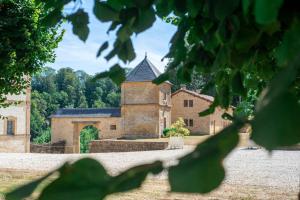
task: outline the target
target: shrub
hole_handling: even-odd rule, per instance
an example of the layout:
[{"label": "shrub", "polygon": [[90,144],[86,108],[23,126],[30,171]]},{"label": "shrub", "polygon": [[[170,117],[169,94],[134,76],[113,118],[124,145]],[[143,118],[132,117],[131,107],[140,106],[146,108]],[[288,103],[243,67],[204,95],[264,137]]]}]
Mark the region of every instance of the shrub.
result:
[{"label": "shrub", "polygon": [[187,129],[185,124],[183,118],[178,118],[178,120],[172,124],[167,133],[167,134],[169,137],[172,136],[186,136],[190,135],[190,131]]},{"label": "shrub", "polygon": [[92,141],[90,140],[94,140],[98,139],[98,130],[96,128],[89,126],[88,126],[81,131],[80,136],[80,152],[83,153],[88,153],[89,151],[89,143]]},{"label": "shrub", "polygon": [[163,131],[163,136],[165,137],[169,137],[169,132],[171,131],[175,131],[175,129],[173,128],[165,128]]},{"label": "shrub", "polygon": [[37,144],[43,144],[50,143],[51,139],[51,132],[50,128],[46,128],[48,129],[42,131],[37,137],[33,139],[33,142]]}]

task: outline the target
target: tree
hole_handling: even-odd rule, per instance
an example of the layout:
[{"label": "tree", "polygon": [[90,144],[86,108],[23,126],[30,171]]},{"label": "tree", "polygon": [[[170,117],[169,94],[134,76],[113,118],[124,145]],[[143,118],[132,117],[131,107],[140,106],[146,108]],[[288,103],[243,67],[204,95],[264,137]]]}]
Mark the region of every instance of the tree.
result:
[{"label": "tree", "polygon": [[[199,115],[204,115],[213,113],[216,107],[228,108],[236,95],[246,100],[253,90],[259,97],[252,117],[241,115],[231,116],[225,112],[224,118],[233,120],[232,124],[204,142],[198,145],[194,151],[180,159],[178,165],[167,168],[171,190],[175,192],[190,192],[207,193],[220,185],[226,175],[222,162],[227,155],[237,146],[239,139],[238,130],[248,123],[252,128],[251,140],[270,151],[280,146],[289,146],[300,142],[300,132],[298,124],[300,123],[300,107],[299,103],[300,87],[299,77],[300,45],[300,28],[299,1],[279,0],[272,1],[262,0],[213,0],[209,1],[177,0],[114,1],[116,0],[101,1],[95,0],[93,11],[98,21],[111,23],[108,32],[115,31],[116,37],[113,46],[105,57],[108,61],[116,56],[125,63],[132,61],[136,57],[131,39],[134,34],[138,34],[150,28],[157,17],[164,18],[171,15],[177,27],[177,31],[171,39],[169,53],[164,57],[172,59],[168,70],[153,82],[157,84],[169,79],[171,73],[175,72],[178,79],[183,83],[190,83],[194,70],[204,76],[208,74],[211,78],[204,88],[208,89],[215,88],[215,99],[211,107]],[[101,191],[97,190],[95,195],[86,194],[86,198],[101,199],[114,192],[121,192],[139,187],[148,173],[158,173],[163,169],[162,162],[157,162],[132,168],[115,177],[108,176],[100,164],[92,160],[86,159],[60,169],[61,175],[43,190],[41,198],[50,198],[68,191],[72,194],[72,198],[76,199],[80,186],[74,182],[65,182],[76,175],[64,172],[71,169],[82,174],[78,179],[87,181],[87,185],[101,186]],[[88,14],[80,7],[68,16],[63,16],[60,11],[69,0],[59,3],[48,0],[44,3],[54,10],[49,17],[54,24],[65,18],[73,23],[73,32],[85,41],[88,36]],[[115,64],[108,71],[98,74],[96,78],[108,77],[117,83],[124,81],[125,71],[119,64]],[[102,178],[90,180],[82,165],[95,167]],[[98,48],[97,57],[110,46],[107,40]],[[14,194],[20,194],[17,190]]]},{"label": "tree", "polygon": [[52,27],[42,25],[42,20],[48,13],[47,7],[42,4],[37,5],[34,0],[0,0],[0,7],[0,67],[0,106],[6,106],[6,94],[20,94],[24,89],[28,87],[30,82],[30,76],[39,71],[45,63],[54,61],[54,50],[61,39],[62,35],[58,30],[59,25]]}]

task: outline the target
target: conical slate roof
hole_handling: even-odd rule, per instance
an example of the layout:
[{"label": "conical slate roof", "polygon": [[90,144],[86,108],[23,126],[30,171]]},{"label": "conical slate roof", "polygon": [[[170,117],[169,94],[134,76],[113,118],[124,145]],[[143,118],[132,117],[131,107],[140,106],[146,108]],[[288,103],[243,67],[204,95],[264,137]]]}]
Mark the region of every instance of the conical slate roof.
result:
[{"label": "conical slate roof", "polygon": [[141,62],[127,75],[126,80],[126,81],[133,82],[147,81],[151,81],[158,77],[161,73],[147,58],[146,56],[142,62]]}]

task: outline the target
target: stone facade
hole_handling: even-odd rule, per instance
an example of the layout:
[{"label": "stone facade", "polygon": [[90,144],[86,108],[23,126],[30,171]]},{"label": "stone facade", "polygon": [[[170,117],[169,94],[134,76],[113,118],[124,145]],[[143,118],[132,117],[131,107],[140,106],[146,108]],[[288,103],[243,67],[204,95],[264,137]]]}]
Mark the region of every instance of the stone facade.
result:
[{"label": "stone facade", "polygon": [[156,138],[160,137],[163,129],[169,126],[171,121],[170,117],[171,103],[171,87],[169,83],[164,83],[160,85],[156,85],[151,82],[123,82],[121,89],[122,93],[121,98],[122,113],[124,132],[123,136],[129,138]]},{"label": "stone facade", "polygon": [[134,138],[158,138],[161,136],[163,129],[170,126],[171,122],[171,84],[167,82],[157,85],[152,83],[152,80],[159,76],[159,71],[145,58],[137,67],[133,69],[127,77],[126,81],[121,84],[121,108],[93,109],[61,109],[51,116],[51,125],[52,133],[51,142],[53,143],[61,141],[66,141],[66,153],[79,153],[80,135],[81,130],[86,126],[91,125],[95,127],[99,130],[99,139]]},{"label": "stone facade", "polygon": [[[153,84],[152,81],[160,75],[159,71],[156,69],[146,57],[140,64],[131,71],[121,86],[121,108],[91,109],[61,109],[51,116],[52,142],[66,141],[66,153],[79,153],[80,135],[81,130],[86,126],[91,125],[95,127],[99,130],[99,139],[118,139],[155,138],[159,138],[165,128],[170,127],[171,123],[175,121],[180,117],[186,119],[188,128],[195,134],[213,134],[218,132],[229,123],[221,118],[223,111],[217,108],[215,113],[210,116],[199,118],[198,113],[203,110],[207,109],[213,101],[213,97],[203,95],[187,90],[180,90],[171,95],[171,83],[165,82],[159,85]],[[110,142],[92,142],[93,152],[97,149],[102,152],[100,145],[104,145],[109,146]],[[185,107],[186,100],[188,106],[191,101],[193,105]],[[117,142],[121,145],[123,144],[116,140],[110,143]]]},{"label": "stone facade", "polygon": [[109,152],[124,152],[139,151],[160,150],[166,149],[168,146],[168,142],[144,142],[140,141],[116,140],[95,140],[90,142],[90,153]]},{"label": "stone facade", "polygon": [[0,152],[13,152],[17,153],[28,152],[30,151],[30,89],[27,89],[25,94],[15,95],[7,95],[7,101],[11,103],[19,103],[15,105],[13,104],[6,108],[0,108],[0,115],[4,118],[0,120]]},{"label": "stone facade", "polygon": [[[227,120],[225,120],[221,117],[224,112],[225,111],[217,107],[213,114],[203,117],[199,117],[198,113],[207,109],[212,103],[214,99],[210,96],[199,94],[199,93],[187,90],[183,88],[172,94],[172,104],[173,104],[171,112],[172,112],[172,123],[176,121],[180,117],[184,119],[188,129],[190,130],[192,134],[215,134],[224,128],[224,127],[228,126],[230,122]],[[231,114],[233,113],[231,108],[227,111]]]}]

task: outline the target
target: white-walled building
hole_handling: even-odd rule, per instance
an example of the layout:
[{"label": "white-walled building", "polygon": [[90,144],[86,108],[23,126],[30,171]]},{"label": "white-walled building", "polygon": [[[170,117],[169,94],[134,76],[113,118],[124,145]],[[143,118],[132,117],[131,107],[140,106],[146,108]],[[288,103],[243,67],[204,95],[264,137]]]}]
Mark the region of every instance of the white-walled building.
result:
[{"label": "white-walled building", "polygon": [[8,107],[4,108],[0,108],[0,117],[1,115],[0,124],[0,152],[30,152],[30,89],[27,89],[25,94],[15,95],[7,95],[7,101],[11,103],[19,103],[17,104],[13,104]]}]

